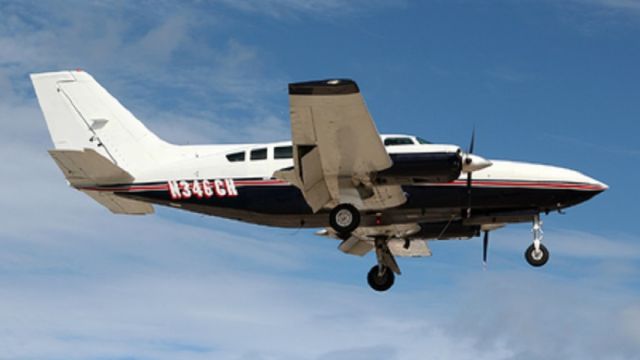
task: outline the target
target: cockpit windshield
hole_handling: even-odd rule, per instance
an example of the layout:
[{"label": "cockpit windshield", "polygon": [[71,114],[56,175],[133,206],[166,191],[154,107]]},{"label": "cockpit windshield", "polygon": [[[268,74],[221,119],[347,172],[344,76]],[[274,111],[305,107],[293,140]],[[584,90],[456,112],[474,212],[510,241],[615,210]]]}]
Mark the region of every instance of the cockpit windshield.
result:
[{"label": "cockpit windshield", "polygon": [[426,140],[420,137],[416,137],[416,141],[417,140],[419,144],[432,144],[432,142]]},{"label": "cockpit windshield", "polygon": [[389,137],[384,140],[384,145],[386,146],[407,145],[412,145],[414,144],[412,139],[407,137]]}]

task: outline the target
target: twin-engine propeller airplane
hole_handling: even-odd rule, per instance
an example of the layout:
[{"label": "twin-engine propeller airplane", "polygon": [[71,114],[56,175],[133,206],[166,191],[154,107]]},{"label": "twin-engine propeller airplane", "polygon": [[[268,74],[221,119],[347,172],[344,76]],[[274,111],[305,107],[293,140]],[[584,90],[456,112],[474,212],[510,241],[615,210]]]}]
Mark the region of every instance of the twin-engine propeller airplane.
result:
[{"label": "twin-engine propeller airplane", "polygon": [[152,204],[161,205],[263,225],[298,228],[325,228],[317,234],[339,240],[339,249],[345,253],[362,256],[375,249],[377,263],[368,274],[369,285],[380,292],[389,289],[400,270],[394,256],[431,256],[427,240],[470,238],[484,233],[483,260],[486,264],[489,232],[510,223],[533,222],[533,241],[524,254],[531,266],[542,266],[549,260],[549,252],[542,242],[540,214],[558,211],[585,201],[608,188],[605,184],[572,170],[545,165],[485,159],[473,153],[474,135],[467,152],[454,145],[433,144],[418,137],[407,135],[379,135],[355,82],[344,79],[316,81],[289,84],[292,141],[262,144],[178,146],[163,141],[151,132],[87,73],[78,70],[30,75],[55,147],[50,153],[72,187],[84,192],[114,213],[125,214],[148,214],[153,212]]}]

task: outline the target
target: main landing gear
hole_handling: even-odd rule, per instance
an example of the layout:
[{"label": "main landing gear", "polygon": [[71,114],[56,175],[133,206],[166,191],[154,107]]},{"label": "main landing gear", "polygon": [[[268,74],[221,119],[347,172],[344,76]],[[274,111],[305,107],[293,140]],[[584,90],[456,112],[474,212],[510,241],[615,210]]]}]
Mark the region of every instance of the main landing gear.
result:
[{"label": "main landing gear", "polygon": [[396,261],[387,244],[388,238],[386,237],[379,237],[375,239],[375,248],[378,265],[373,266],[369,272],[367,277],[368,283],[372,289],[382,292],[388,290],[394,284],[395,274],[401,275],[401,273]]},{"label": "main landing gear", "polygon": [[528,263],[532,266],[536,267],[540,267],[544,265],[548,262],[549,258],[549,252],[546,247],[542,245],[541,241],[543,237],[542,225],[542,221],[540,219],[538,214],[534,216],[532,231],[534,240],[532,244],[529,246],[525,252],[525,258]]},{"label": "main landing gear", "polygon": [[333,208],[330,213],[329,218],[330,226],[342,237],[348,238],[353,231],[360,225],[360,213],[356,207],[350,204],[341,204]]},{"label": "main landing gear", "polygon": [[390,270],[384,266],[376,265],[371,268],[368,274],[367,279],[368,283],[372,289],[382,292],[388,290],[394,283],[395,278],[395,274]]},{"label": "main landing gear", "polygon": [[[378,264],[372,267],[367,276],[368,283],[374,290],[382,292],[388,290],[394,284],[395,274],[401,274],[396,261],[388,246],[388,236],[379,236],[374,239],[377,262]],[[359,211],[355,206],[345,203],[339,205],[332,209],[329,215],[330,226],[336,231],[339,237],[345,240],[351,237],[351,233],[360,225],[361,216]]]}]

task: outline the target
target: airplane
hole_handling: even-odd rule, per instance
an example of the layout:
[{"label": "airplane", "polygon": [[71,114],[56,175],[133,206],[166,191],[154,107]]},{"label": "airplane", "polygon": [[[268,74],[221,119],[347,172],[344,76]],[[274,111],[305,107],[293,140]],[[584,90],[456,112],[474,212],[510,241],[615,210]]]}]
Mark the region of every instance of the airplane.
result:
[{"label": "airplane", "polygon": [[484,234],[482,259],[486,266],[490,232],[512,223],[532,222],[533,241],[525,252],[525,260],[534,267],[546,265],[550,253],[542,243],[542,222],[539,215],[558,212],[583,202],[608,189],[606,184],[571,169],[531,163],[486,159],[474,153],[475,130],[467,150],[455,145],[435,144],[413,135],[379,134],[356,83],[348,78],[292,83],[288,85],[292,141],[252,144],[198,145],[175,145],[164,141],[149,130],[84,70],[30,74],[32,82],[54,145],[49,153],[63,173],[70,186],[86,194],[115,214],[151,214],[158,205],[262,225],[291,228],[320,228],[318,235],[338,240],[338,249],[345,253],[362,256],[374,250],[377,259],[367,276],[368,284],[376,291],[387,291],[400,273],[396,256],[431,256],[429,240],[467,239]]}]

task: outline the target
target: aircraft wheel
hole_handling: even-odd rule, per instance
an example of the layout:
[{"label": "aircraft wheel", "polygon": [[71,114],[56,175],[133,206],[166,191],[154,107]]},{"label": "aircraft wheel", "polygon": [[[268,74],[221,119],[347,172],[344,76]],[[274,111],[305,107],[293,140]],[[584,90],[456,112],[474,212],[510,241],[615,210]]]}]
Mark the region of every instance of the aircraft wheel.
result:
[{"label": "aircraft wheel", "polygon": [[360,222],[360,213],[353,205],[349,204],[340,204],[331,210],[330,215],[330,224],[333,229],[340,234],[349,234],[353,231],[359,226]]},{"label": "aircraft wheel", "polygon": [[525,252],[525,258],[530,265],[536,267],[540,267],[546,264],[549,259],[549,252],[544,245],[540,244],[540,251],[536,252],[533,244],[531,244]]},{"label": "aircraft wheel", "polygon": [[389,269],[387,267],[381,275],[379,273],[379,265],[377,265],[372,267],[368,274],[367,280],[371,288],[375,290],[380,292],[388,290],[394,283],[395,274]]}]

